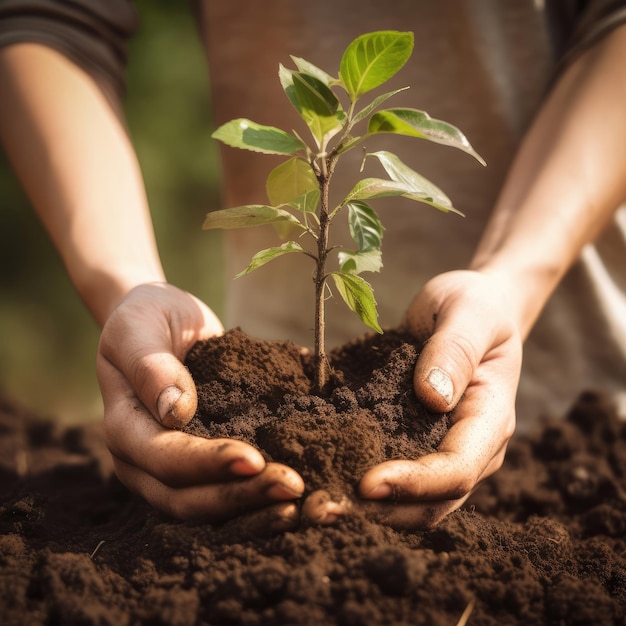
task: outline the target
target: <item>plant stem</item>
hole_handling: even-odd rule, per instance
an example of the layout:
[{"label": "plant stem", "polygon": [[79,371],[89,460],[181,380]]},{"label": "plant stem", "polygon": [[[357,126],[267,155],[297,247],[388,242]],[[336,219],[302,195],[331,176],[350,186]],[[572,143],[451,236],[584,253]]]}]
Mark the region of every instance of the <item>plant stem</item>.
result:
[{"label": "plant stem", "polygon": [[326,272],[325,268],[328,251],[329,227],[330,223],[329,210],[329,185],[334,167],[334,160],[328,159],[324,154],[323,158],[321,172],[318,177],[320,192],[319,233],[317,241],[318,253],[315,280],[315,328],[314,332],[315,350],[315,388],[318,393],[323,393],[328,381],[329,367],[325,351],[325,296]]}]

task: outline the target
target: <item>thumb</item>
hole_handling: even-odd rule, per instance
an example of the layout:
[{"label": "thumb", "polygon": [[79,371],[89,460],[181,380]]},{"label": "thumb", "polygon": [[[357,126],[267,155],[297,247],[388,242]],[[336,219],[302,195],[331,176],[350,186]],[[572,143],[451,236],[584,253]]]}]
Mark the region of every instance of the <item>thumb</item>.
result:
[{"label": "thumb", "polygon": [[134,373],[133,385],[142,402],[162,425],[168,428],[181,428],[192,419],[196,411],[198,402],[195,384],[188,370],[177,357],[169,352],[145,354],[137,364]]},{"label": "thumb", "polygon": [[486,349],[486,342],[476,335],[457,331],[452,320],[441,322],[431,337],[424,345],[418,359],[414,373],[414,387],[416,395],[428,410],[439,413],[450,411],[455,407],[472,379]]},{"label": "thumb", "polygon": [[105,400],[114,394],[114,378],[121,375],[127,382],[141,402],[155,419],[167,428],[180,428],[192,420],[197,408],[197,394],[194,382],[188,370],[176,356],[162,347],[142,345],[141,352],[121,350],[118,346],[114,353],[106,349],[106,344],[102,339],[98,355],[98,378],[102,395]]},{"label": "thumb", "polygon": [[104,326],[98,350],[98,375],[103,398],[115,393],[112,369],[104,366],[102,360],[106,360],[128,383],[131,389],[155,419],[165,426],[171,428],[180,428],[191,420],[197,409],[197,394],[194,382],[188,370],[181,361],[195,341],[220,334],[222,330],[220,322],[208,307],[189,294],[167,284],[148,284],[135,287],[111,314]]}]

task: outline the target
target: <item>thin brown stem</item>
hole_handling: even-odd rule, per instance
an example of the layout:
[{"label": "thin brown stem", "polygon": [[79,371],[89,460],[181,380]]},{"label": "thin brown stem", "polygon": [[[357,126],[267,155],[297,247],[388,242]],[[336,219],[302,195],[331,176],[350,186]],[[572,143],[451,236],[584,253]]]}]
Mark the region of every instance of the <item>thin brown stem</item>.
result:
[{"label": "thin brown stem", "polygon": [[328,168],[324,167],[324,173],[319,176],[320,195],[319,232],[317,242],[318,246],[317,265],[315,279],[315,331],[314,335],[315,343],[315,386],[318,393],[322,393],[328,381],[328,363],[325,351],[325,290],[326,276],[325,269],[328,252],[329,226],[329,179]]}]

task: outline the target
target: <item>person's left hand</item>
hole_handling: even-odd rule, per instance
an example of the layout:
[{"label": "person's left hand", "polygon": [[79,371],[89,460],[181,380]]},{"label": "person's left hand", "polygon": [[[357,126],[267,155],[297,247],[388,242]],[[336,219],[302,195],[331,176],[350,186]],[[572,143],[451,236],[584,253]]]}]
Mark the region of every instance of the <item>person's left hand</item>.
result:
[{"label": "person's left hand", "polygon": [[414,460],[392,460],[373,467],[362,477],[358,489],[360,498],[334,502],[324,490],[310,494],[303,506],[303,515],[314,523],[331,524],[358,508],[396,528],[430,528],[463,504],[481,482],[500,468],[515,425],[515,400],[521,365],[521,337],[514,320],[506,288],[494,277],[471,271],[459,271],[440,275],[431,280],[414,299],[405,317],[404,326],[419,338],[428,338],[421,351],[415,371],[414,384],[416,395],[428,409],[436,413],[451,412],[451,426],[436,452]]},{"label": "person's left hand", "polygon": [[155,283],[141,285],[132,290],[110,316],[103,329],[98,352],[97,371],[105,408],[104,422],[106,443],[112,455],[116,472],[121,481],[155,507],[175,517],[184,519],[203,518],[209,521],[221,521],[262,509],[256,516],[264,525],[279,530],[297,524],[299,512],[296,502],[304,490],[303,479],[293,470],[279,463],[266,463],[260,452],[245,442],[233,439],[209,439],[194,436],[173,428],[184,426],[194,415],[197,404],[196,386],[182,361],[195,341],[223,333],[222,326],[210,309],[199,300],[172,285]]}]

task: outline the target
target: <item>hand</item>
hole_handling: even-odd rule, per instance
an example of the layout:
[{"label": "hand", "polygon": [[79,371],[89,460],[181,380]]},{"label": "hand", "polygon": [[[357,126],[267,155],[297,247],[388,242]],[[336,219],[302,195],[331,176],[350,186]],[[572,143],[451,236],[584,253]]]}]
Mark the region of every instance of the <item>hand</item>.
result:
[{"label": "hand", "polygon": [[218,318],[201,302],[189,294],[165,283],[151,283],[134,288],[111,315],[104,326],[97,355],[97,372],[104,403],[104,422],[106,443],[113,457],[116,473],[123,484],[139,494],[155,507],[175,517],[186,519],[203,517],[211,521],[220,521],[254,509],[273,505],[263,516],[276,527],[288,527],[297,522],[298,510],[294,500],[300,497],[304,489],[302,479],[295,471],[276,463],[266,464],[260,452],[245,442],[229,439],[206,439],[170,429],[184,426],[193,416],[197,407],[197,397],[194,382],[182,362],[195,341],[222,334],[223,330]]},{"label": "hand", "polygon": [[402,325],[418,338],[427,338],[415,368],[414,385],[417,396],[430,411],[451,413],[451,427],[436,452],[414,460],[387,461],[369,470],[359,483],[359,501],[333,502],[323,491],[311,494],[303,506],[303,515],[317,523],[328,524],[358,508],[397,528],[431,527],[463,504],[482,480],[494,473],[502,465],[507,445],[515,426],[515,400],[521,366],[522,342],[512,314],[507,289],[491,276],[469,271],[456,271],[438,276],[431,280],[413,300]]}]

